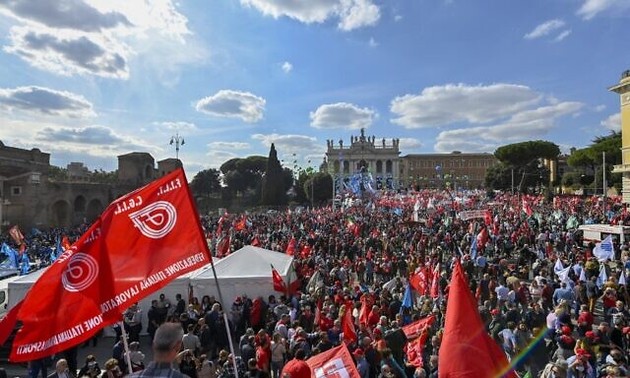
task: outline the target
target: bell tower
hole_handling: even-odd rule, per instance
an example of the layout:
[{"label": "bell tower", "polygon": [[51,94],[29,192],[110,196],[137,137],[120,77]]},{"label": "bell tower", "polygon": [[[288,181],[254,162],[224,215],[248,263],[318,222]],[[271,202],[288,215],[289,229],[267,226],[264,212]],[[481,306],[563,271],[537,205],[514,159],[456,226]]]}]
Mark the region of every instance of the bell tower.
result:
[{"label": "bell tower", "polygon": [[622,173],[622,199],[624,203],[630,203],[630,70],[627,70],[622,73],[621,78],[619,83],[609,88],[609,90],[620,95],[621,132],[622,136],[622,165],[615,165],[613,172],[616,173]]}]

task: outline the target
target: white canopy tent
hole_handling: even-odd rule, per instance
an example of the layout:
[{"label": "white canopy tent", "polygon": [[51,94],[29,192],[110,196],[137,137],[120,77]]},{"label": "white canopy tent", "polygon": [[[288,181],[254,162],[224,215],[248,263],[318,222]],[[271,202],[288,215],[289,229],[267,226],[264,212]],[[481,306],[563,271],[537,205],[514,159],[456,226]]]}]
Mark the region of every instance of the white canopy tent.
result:
[{"label": "white canopy tent", "polygon": [[[285,282],[287,287],[296,277],[293,265],[293,257],[282,253],[248,245],[236,251],[214,264],[218,280],[225,303],[223,308],[228,308],[236,297],[245,294],[250,298],[261,296],[266,300],[269,295],[283,295],[281,293],[274,291],[272,277],[271,264],[277,270]],[[201,299],[205,295],[213,296],[219,301],[218,293],[211,266],[208,265],[190,278],[190,283],[193,289],[193,295]]]}]

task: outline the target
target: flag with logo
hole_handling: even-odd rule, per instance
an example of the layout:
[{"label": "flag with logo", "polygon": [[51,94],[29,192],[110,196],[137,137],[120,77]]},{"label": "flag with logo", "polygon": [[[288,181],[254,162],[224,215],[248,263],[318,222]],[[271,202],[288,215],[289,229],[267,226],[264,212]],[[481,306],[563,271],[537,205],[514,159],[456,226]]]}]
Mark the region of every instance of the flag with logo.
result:
[{"label": "flag with logo", "polygon": [[286,284],[283,279],[282,277],[276,269],[271,264],[272,276],[273,286],[275,291],[279,292],[286,293],[287,289]]},{"label": "flag with logo", "polygon": [[611,234],[603,240],[599,243],[596,244],[593,250],[593,254],[600,262],[610,260],[614,260],[614,255],[615,257],[613,243]]},{"label": "flag with logo", "polygon": [[[129,306],[163,287],[178,276],[204,266],[211,259],[183,169],[177,169],[169,174],[112,202],[86,232],[46,270],[33,286],[22,302],[16,318],[24,324],[15,336],[10,357],[11,362],[20,362],[38,359],[60,352],[88,340],[104,327],[120,320],[123,313]],[[13,329],[14,325],[3,320],[0,324],[0,334],[4,335],[8,328]]]},{"label": "flag with logo", "polygon": [[409,284],[421,295],[426,295],[428,290],[428,268],[424,267],[417,268],[415,273],[410,276],[409,280]]},{"label": "flag with logo", "polygon": [[402,327],[402,329],[406,337],[411,340],[421,335],[422,331],[431,326],[435,322],[436,318],[434,315],[432,315],[421,319]]},{"label": "flag with logo", "polygon": [[337,378],[341,377],[346,378],[360,378],[360,376],[350,353],[344,342],[340,345],[325,352],[316,355],[308,359],[306,362],[311,369],[311,377],[316,378],[322,378],[326,377]]}]

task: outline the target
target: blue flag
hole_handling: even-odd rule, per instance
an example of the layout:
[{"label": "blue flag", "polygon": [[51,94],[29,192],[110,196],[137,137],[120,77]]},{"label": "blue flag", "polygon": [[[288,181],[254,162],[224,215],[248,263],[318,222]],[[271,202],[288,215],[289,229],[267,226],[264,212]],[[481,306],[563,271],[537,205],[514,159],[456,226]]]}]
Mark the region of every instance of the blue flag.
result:
[{"label": "blue flag", "polygon": [[8,258],[8,267],[14,269],[19,269],[18,252],[5,243],[4,242],[0,248],[0,253],[5,254]]},{"label": "blue flag", "polygon": [[477,254],[477,239],[473,234],[473,239],[470,250],[471,258],[471,260],[475,261]]},{"label": "blue flag", "polygon": [[412,308],[413,306],[413,302],[411,286],[408,283],[404,294],[402,303],[400,311],[401,312],[404,307],[408,308]]},{"label": "blue flag", "polygon": [[30,260],[27,253],[23,253],[22,257],[21,266],[21,275],[25,275],[29,273],[30,269]]}]

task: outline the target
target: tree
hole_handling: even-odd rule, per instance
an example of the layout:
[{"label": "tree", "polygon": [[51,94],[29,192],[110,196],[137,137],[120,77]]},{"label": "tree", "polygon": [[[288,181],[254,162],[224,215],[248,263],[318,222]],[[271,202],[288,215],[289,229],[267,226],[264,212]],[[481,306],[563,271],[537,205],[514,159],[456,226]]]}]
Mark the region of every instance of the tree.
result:
[{"label": "tree", "polygon": [[324,202],[332,198],[332,184],[333,184],[331,175],[327,173],[319,172],[314,174],[309,178],[305,181],[303,188],[307,198],[314,204]]},{"label": "tree", "polygon": [[[555,160],[560,154],[560,149],[556,144],[546,141],[539,140],[535,141],[529,141],[502,146],[497,149],[494,154],[497,159],[503,164],[503,170],[510,170],[510,183],[513,170],[518,180],[516,189],[520,191],[525,191],[529,188],[537,186],[541,187],[549,184],[548,172],[540,163],[541,159]],[[506,173],[504,172],[499,176],[503,177]],[[496,177],[489,181],[495,181]],[[497,171],[492,173],[496,175]]]},{"label": "tree", "polygon": [[285,174],[282,167],[277,157],[277,152],[273,143],[272,142],[270,149],[269,156],[267,160],[267,164],[266,171],[263,178],[262,183],[261,204],[271,206],[285,205],[287,203]]},{"label": "tree", "polygon": [[497,190],[502,190],[506,191],[511,189],[511,168],[503,163],[499,163],[489,168],[486,173],[484,186],[487,188]]},{"label": "tree", "polygon": [[221,189],[220,178],[220,174],[219,170],[215,169],[207,169],[199,172],[195,175],[191,183],[191,189],[195,196],[203,196],[209,198],[214,194],[220,193]]},{"label": "tree", "polygon": [[604,152],[606,157],[606,167],[607,185],[621,188],[621,175],[611,174],[612,169],[614,164],[618,164],[622,161],[621,150],[621,133],[612,131],[609,135],[596,137],[592,142],[590,146],[573,151],[567,160],[568,165],[577,170],[582,178],[579,182],[584,186],[593,183],[592,189],[601,191],[602,185],[602,172],[603,158]]},{"label": "tree", "polygon": [[243,158],[234,158],[227,161],[221,165],[220,170],[223,175],[224,183],[233,194],[244,193],[248,190],[253,190],[257,191],[260,187],[261,182],[266,168],[267,158],[263,156],[254,156]]}]

